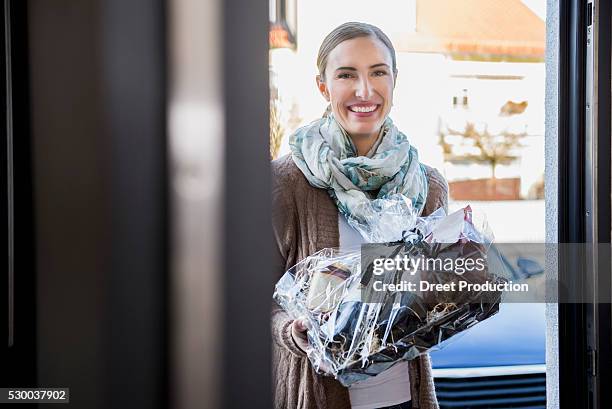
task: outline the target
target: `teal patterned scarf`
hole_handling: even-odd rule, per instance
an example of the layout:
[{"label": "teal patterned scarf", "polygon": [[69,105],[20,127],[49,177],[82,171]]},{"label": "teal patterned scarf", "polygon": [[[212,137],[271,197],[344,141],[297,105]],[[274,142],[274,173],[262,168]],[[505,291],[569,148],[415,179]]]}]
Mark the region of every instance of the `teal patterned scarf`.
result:
[{"label": "teal patterned scarf", "polygon": [[[312,186],[326,189],[335,201],[340,212],[345,215],[349,223],[364,226],[374,222],[378,223],[389,203],[396,202],[398,197],[408,199],[412,207],[411,211],[419,216],[424,206],[428,190],[428,184],[424,168],[419,162],[417,150],[410,144],[406,136],[398,130],[389,117],[385,120],[377,140],[366,156],[357,156],[357,151],[351,139],[331,114],[298,129],[289,139],[293,160]],[[363,231],[359,229],[366,239],[372,241],[371,235],[366,236]]]}]

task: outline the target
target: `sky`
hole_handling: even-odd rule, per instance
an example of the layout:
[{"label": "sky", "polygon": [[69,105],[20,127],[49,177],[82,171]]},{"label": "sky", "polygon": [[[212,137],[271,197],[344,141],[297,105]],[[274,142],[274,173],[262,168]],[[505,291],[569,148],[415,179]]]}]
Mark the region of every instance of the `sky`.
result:
[{"label": "sky", "polygon": [[526,5],[528,7],[538,16],[543,20],[546,21],[546,0],[522,0],[522,3]]}]

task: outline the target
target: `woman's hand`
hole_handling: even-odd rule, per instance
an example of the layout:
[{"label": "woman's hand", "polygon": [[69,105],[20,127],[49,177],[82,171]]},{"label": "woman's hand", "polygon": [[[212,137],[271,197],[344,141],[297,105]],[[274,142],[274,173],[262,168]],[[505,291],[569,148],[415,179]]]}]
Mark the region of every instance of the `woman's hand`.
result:
[{"label": "woman's hand", "polygon": [[291,330],[292,337],[295,343],[302,351],[306,353],[309,348],[309,345],[307,335],[308,326],[307,328],[307,322],[304,318],[300,318],[293,321],[292,325]]},{"label": "woman's hand", "polygon": [[[307,320],[303,318],[300,318],[293,321],[292,326],[292,337],[295,343],[300,349],[306,353],[310,347],[307,336],[308,325]],[[328,365],[324,362],[320,362],[316,369],[320,372],[329,374],[333,374],[332,373]]]}]

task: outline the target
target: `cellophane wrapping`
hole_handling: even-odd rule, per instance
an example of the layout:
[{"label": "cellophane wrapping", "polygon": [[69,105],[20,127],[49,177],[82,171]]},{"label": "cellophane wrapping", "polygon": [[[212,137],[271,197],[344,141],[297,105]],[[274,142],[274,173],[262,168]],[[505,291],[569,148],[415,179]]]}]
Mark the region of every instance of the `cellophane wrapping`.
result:
[{"label": "cellophane wrapping", "polygon": [[[292,319],[305,319],[308,329],[308,358],[317,372],[334,377],[346,386],[379,374],[400,361],[413,359],[498,312],[501,293],[486,291],[396,291],[372,292],[371,283],[374,278],[388,282],[400,282],[408,271],[396,270],[376,278],[372,273],[372,260],[368,260],[359,249],[345,250],[326,248],[304,259],[284,274],[275,287],[274,298]],[[390,210],[391,218],[384,217],[383,224],[395,226],[390,234],[380,227],[380,220],[365,224],[357,224],[353,221],[352,225],[373,243],[400,236],[399,240],[381,245],[389,257],[408,255],[413,258],[468,259],[486,258],[493,236],[485,221],[476,225],[470,206],[463,208],[447,216],[441,208],[428,217],[415,217],[409,203],[400,200],[383,202],[380,214]],[[481,271],[463,271],[429,268],[411,272],[409,279],[444,284],[462,280],[472,283],[499,282],[505,279],[486,268]],[[394,223],[400,223],[403,228],[399,229]]]}]

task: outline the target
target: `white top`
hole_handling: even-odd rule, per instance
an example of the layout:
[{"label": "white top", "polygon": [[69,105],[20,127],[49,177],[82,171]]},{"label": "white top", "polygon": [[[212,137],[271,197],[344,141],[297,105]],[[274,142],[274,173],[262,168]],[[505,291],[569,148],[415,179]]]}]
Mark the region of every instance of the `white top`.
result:
[{"label": "white top", "polygon": [[[374,377],[353,384],[348,388],[350,399],[352,409],[371,409],[400,404],[405,402],[411,400],[410,387],[410,382],[407,361],[403,361],[394,365],[390,368]],[[339,242],[341,248],[360,246],[364,241],[360,234],[348,224],[344,216],[339,213],[338,225],[339,227]]]},{"label": "white top", "polygon": [[352,409],[372,409],[401,404],[407,401],[411,400],[409,374],[407,361],[401,361],[385,371],[375,376],[364,381],[354,383],[349,388],[349,395]]}]

